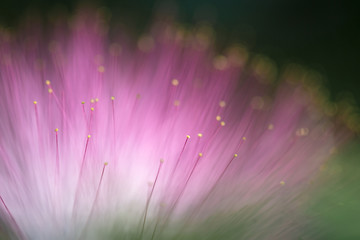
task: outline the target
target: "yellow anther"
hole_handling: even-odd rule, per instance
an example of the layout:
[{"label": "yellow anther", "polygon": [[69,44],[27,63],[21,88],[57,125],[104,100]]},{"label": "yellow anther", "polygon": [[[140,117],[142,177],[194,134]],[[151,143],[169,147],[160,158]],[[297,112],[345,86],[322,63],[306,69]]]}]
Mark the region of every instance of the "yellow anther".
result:
[{"label": "yellow anther", "polygon": [[245,141],[246,141],[246,137],[241,138]]},{"label": "yellow anther", "polygon": [[198,133],[198,137],[200,138],[204,135],[202,133]]},{"label": "yellow anther", "polygon": [[225,122],[223,121],[222,120],[220,124],[222,125],[220,126],[225,126]]},{"label": "yellow anther", "polygon": [[238,157],[238,154],[234,154],[234,157]]},{"label": "yellow anther", "polygon": [[85,104],[85,101],[82,101],[81,104]]},{"label": "yellow anther", "polygon": [[33,102],[36,106],[37,102],[37,101],[33,101]]},{"label": "yellow anther", "polygon": [[104,164],[105,166],[108,165],[108,162],[105,162]]},{"label": "yellow anther", "polygon": [[115,100],[115,97],[113,96],[111,96],[111,100]]},{"label": "yellow anther", "polygon": [[173,86],[178,86],[179,85],[179,81],[177,79],[173,79],[171,83],[172,83]]},{"label": "yellow anther", "polygon": [[226,106],[226,102],[223,100],[219,102],[219,106],[222,108]]},{"label": "yellow anther", "polygon": [[91,111],[94,111],[94,109],[95,108],[91,107]]},{"label": "yellow anther", "polygon": [[268,130],[273,130],[274,129],[274,125],[273,124],[269,124],[268,126]]},{"label": "yellow anther", "polygon": [[216,120],[219,121],[221,120],[221,116],[217,115],[219,116],[216,116]]},{"label": "yellow anther", "polygon": [[98,69],[99,72],[102,73],[105,71],[105,67],[103,66],[99,66]]},{"label": "yellow anther", "polygon": [[53,89],[49,88],[48,91],[49,93],[53,93]]},{"label": "yellow anther", "polygon": [[141,94],[136,94],[136,98],[139,99],[141,98]]},{"label": "yellow anther", "polygon": [[199,153],[198,156],[201,157],[204,155],[201,153]]},{"label": "yellow anther", "polygon": [[55,128],[55,132],[58,132],[60,130],[57,128]]},{"label": "yellow anther", "polygon": [[218,70],[222,70],[226,69],[227,65],[228,65],[228,61],[226,57],[224,56],[217,56],[213,61],[213,66]]},{"label": "yellow anther", "polygon": [[286,184],[284,183],[286,182],[282,181],[280,183],[282,186]]},{"label": "yellow anther", "polygon": [[52,83],[48,80],[46,80],[46,85],[50,85]]},{"label": "yellow anther", "polygon": [[189,139],[190,139],[190,135],[185,136]]},{"label": "yellow anther", "polygon": [[98,102],[100,100],[97,98],[95,98],[95,101]]},{"label": "yellow anther", "polygon": [[180,101],[179,100],[175,100],[174,102],[174,106],[179,106],[180,105]]},{"label": "yellow anther", "polygon": [[164,161],[164,159],[160,159],[160,162],[163,163]]},{"label": "yellow anther", "polygon": [[93,99],[91,99],[90,102],[93,103],[96,101]]},{"label": "yellow anther", "polygon": [[86,137],[91,138],[91,135],[90,134]]},{"label": "yellow anther", "polygon": [[307,128],[301,128],[297,130],[296,133],[297,136],[305,136],[309,134],[309,129]]}]

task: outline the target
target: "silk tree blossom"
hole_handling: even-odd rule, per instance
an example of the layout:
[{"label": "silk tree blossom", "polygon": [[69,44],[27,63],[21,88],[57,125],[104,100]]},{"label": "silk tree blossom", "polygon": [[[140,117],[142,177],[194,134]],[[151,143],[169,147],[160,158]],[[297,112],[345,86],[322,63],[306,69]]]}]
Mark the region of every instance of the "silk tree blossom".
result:
[{"label": "silk tree blossom", "polygon": [[338,129],[329,116],[319,110],[300,80],[310,75],[293,66],[284,71],[280,85],[276,87],[271,82],[278,77],[270,60],[257,56],[250,57],[246,50],[239,46],[231,48],[222,55],[216,55],[212,50],[212,38],[208,27],[187,31],[164,22],[156,23],[151,31],[132,44],[122,32],[109,40],[106,36],[107,29],[102,18],[84,11],[72,20],[69,29],[63,22],[58,22],[52,33],[43,34],[37,27],[32,26],[15,36],[3,30],[0,39],[0,95],[0,180],[0,212],[3,234],[14,239],[192,239],[292,239],[306,236],[305,229],[311,222],[302,212],[302,194],[333,150],[346,138],[346,134]]}]

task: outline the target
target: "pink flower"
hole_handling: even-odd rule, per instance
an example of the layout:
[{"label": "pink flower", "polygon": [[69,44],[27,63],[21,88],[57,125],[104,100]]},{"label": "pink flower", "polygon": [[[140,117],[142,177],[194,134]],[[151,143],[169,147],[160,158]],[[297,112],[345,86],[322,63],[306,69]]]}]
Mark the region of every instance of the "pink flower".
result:
[{"label": "pink flower", "polygon": [[217,56],[212,50],[212,40],[209,27],[203,26],[194,30],[184,30],[163,22],[157,23],[148,34],[140,37],[135,47],[121,33],[110,40],[106,36],[107,29],[101,16],[83,11],[71,22],[69,30],[60,20],[53,32],[44,36],[35,25],[14,37],[3,29],[0,35],[0,197],[0,216],[13,238],[28,239],[105,239],[116,233],[122,239],[140,238],[149,239],[188,239],[193,236],[203,239],[215,238],[222,231],[229,233],[222,239],[265,239],[287,239],[301,236],[308,222],[302,214],[300,196],[331,152],[347,136],[343,131],[334,136],[335,126],[327,115],[317,110],[312,97],[296,79],[308,78],[309,72],[301,71],[295,66],[288,67],[282,75],[282,83],[276,89],[271,82],[278,78],[273,62],[265,57],[252,56],[241,46],[234,47]]}]

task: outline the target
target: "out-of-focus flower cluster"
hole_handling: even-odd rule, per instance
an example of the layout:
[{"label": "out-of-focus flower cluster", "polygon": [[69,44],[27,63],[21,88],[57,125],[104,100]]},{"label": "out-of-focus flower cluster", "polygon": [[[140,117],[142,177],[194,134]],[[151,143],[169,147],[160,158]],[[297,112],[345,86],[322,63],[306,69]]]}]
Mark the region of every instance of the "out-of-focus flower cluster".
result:
[{"label": "out-of-focus flower cluster", "polygon": [[32,25],[15,35],[2,29],[0,36],[0,206],[1,232],[6,236],[23,239],[188,239],[293,239],[307,235],[303,230],[311,223],[303,213],[302,193],[309,185],[319,169],[340,144],[348,138],[349,133],[329,118],[333,113],[331,106],[320,111],[313,95],[305,90],[311,85],[303,83],[315,75],[292,64],[280,74],[271,60],[260,56],[252,56],[240,45],[229,48],[220,55],[214,53],[210,27],[204,26],[188,31],[167,22],[159,21],[133,45],[121,30],[108,39],[103,16],[82,10],[69,23],[56,21],[55,27],[44,34],[39,26]]}]

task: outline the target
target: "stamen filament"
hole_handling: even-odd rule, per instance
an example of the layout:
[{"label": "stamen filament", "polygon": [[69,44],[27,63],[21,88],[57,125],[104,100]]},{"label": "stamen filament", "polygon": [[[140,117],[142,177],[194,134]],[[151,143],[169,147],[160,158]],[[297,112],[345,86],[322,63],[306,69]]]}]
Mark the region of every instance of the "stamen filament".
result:
[{"label": "stamen filament", "polygon": [[162,165],[164,161],[163,159],[160,159],[160,164],[157,172],[156,177],[149,196],[147,200],[145,209],[143,221],[142,226],[140,237],[139,239],[142,239],[143,234],[145,226],[148,210],[151,199],[157,182]]},{"label": "stamen filament", "polygon": [[18,234],[20,239],[26,239],[19,226],[12,214],[8,208],[5,202],[1,196],[0,194],[0,199],[8,214],[10,218],[16,229],[17,233]]}]

